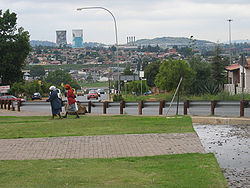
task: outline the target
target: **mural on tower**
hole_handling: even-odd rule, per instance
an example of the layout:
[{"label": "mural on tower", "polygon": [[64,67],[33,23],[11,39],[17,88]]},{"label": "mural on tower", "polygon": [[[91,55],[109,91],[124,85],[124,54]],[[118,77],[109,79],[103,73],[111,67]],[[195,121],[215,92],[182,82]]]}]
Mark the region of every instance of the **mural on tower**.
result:
[{"label": "mural on tower", "polygon": [[82,48],[83,46],[83,31],[82,29],[78,29],[76,30],[72,30],[72,47],[75,48]]},{"label": "mural on tower", "polygon": [[66,34],[66,30],[59,30],[61,31],[56,31],[56,43],[58,47],[62,47],[66,45],[67,45]]}]

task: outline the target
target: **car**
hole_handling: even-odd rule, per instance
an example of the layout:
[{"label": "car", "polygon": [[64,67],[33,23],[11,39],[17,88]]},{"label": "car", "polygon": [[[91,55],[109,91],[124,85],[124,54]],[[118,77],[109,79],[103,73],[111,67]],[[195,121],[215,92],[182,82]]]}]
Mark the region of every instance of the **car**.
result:
[{"label": "car", "polygon": [[97,89],[97,92],[100,97],[101,94],[105,94],[105,91],[102,89]]},{"label": "car", "polygon": [[88,100],[92,98],[98,99],[98,97],[99,97],[97,92],[92,90],[90,91],[89,92],[87,96],[87,98]]},{"label": "car", "polygon": [[18,101],[24,102],[27,100],[20,98],[18,98],[14,96],[10,95],[3,95],[5,96],[0,96],[0,100],[5,100]]},{"label": "car", "polygon": [[153,92],[149,90],[149,91],[144,93],[144,95],[151,95],[152,93]]},{"label": "car", "polygon": [[34,93],[32,96],[32,100],[38,99],[41,100],[42,98],[41,94],[38,92]]}]

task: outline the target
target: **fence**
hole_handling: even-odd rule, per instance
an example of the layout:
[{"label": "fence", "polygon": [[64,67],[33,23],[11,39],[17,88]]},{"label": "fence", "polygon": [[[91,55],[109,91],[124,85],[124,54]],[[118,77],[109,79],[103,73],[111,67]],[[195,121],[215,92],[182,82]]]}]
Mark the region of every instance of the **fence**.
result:
[{"label": "fence", "polygon": [[17,111],[21,112],[20,111],[21,105],[21,101],[7,100],[0,100],[0,105],[1,109],[5,109],[15,111],[16,109],[17,106]]},{"label": "fence", "polygon": [[[124,110],[124,108],[131,107],[138,108],[138,114],[141,115],[143,114],[143,109],[145,108],[158,107],[158,114],[161,115],[163,114],[163,110],[164,108],[168,108],[170,106],[170,102],[162,101],[148,101],[128,102],[123,101],[119,102],[102,102],[104,103],[98,102],[94,102],[88,101],[90,102],[80,102],[83,104],[88,107],[88,112],[91,113],[91,109],[97,107],[103,107],[103,114],[107,114],[107,110],[108,108],[119,107],[120,111],[120,114],[123,114]],[[216,100],[208,101],[193,101],[187,100],[179,103],[179,107],[183,107],[183,114],[186,115],[188,114],[188,109],[191,107],[201,107],[210,108],[210,115],[215,115],[215,109],[221,107],[223,107],[238,108],[240,113],[240,117],[244,117],[245,108],[246,108],[250,107],[249,105],[249,101],[214,101]],[[175,106],[177,105],[175,102]]]},{"label": "fence", "polygon": [[[165,109],[169,107],[171,102],[162,100],[163,101],[149,101],[127,102],[123,101],[117,102],[95,102],[89,101],[79,102],[82,104],[87,107],[88,114],[92,112],[92,108],[103,108],[102,113],[107,115],[108,109],[115,109],[119,110],[119,114],[124,114],[124,109],[128,108],[133,109],[138,109],[138,115],[142,115],[143,113],[143,109],[153,109],[158,108],[158,113],[156,114],[162,115],[163,113],[163,109]],[[184,116],[188,114],[188,110],[194,108],[204,108],[209,111],[207,115],[216,115],[215,110],[216,109],[222,107],[227,108],[234,109],[238,110],[240,117],[243,117],[245,114],[245,109],[250,107],[250,101],[245,100],[243,101],[214,101],[216,100],[208,101],[195,101],[187,100],[179,103],[179,107],[182,108]],[[15,106],[14,101],[4,100],[0,100],[1,108],[2,109],[15,110]],[[49,103],[47,102],[42,102],[38,101],[40,102],[26,102],[22,103],[23,106],[34,106],[45,105],[49,105]],[[19,100],[17,103],[17,110],[20,111],[21,106],[21,102]],[[174,106],[176,106],[177,105],[175,101]]]}]

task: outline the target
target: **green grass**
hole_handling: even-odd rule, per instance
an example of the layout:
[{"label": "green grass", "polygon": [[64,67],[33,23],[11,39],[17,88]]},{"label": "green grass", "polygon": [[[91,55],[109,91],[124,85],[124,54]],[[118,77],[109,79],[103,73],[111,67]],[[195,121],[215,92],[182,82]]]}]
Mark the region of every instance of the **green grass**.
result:
[{"label": "green grass", "polygon": [[108,82],[99,82],[89,83],[81,82],[79,83],[81,87],[94,88],[104,87],[108,87]]},{"label": "green grass", "polygon": [[6,161],[0,161],[0,187],[10,188],[43,187],[49,188],[74,187],[154,187],[197,188],[223,188],[227,187],[226,181],[213,154],[178,154],[178,155],[143,157],[114,158],[106,159],[64,159],[42,160]]},{"label": "green grass", "polygon": [[164,117],[138,116],[120,115],[115,116],[83,116],[79,119],[75,119],[74,120],[75,116],[70,116],[66,119],[60,120],[56,119],[54,120],[50,120],[50,117],[42,116],[26,117],[0,117],[0,138],[18,138],[41,137],[75,136],[96,135],[104,135],[127,134],[159,133],[173,133],[194,132],[191,118],[188,116],[178,116],[178,118],[172,118],[168,119]]},{"label": "green grass", "polygon": [[127,95],[126,96],[125,94],[121,96],[123,97],[125,101],[132,101],[147,100],[145,101],[150,100],[158,101],[162,100],[171,101],[171,100],[173,96],[173,94],[162,94],[146,95],[142,95],[142,96],[140,95],[136,96],[131,94]]},{"label": "green grass", "polygon": [[[231,94],[225,92],[221,92],[216,95],[212,95],[208,94],[196,96],[195,95],[185,96],[187,95],[182,95],[180,96],[180,100],[202,100],[209,100],[207,101],[213,100],[232,101],[240,101],[242,98],[242,94],[233,95],[229,95]],[[122,95],[125,101],[129,101],[150,100],[158,101],[162,100],[171,101],[173,96],[172,92],[167,94],[158,94],[146,96],[136,96],[129,94],[131,95]],[[244,100],[250,100],[250,94],[244,94]],[[177,98],[177,96],[175,99],[176,102]]]}]

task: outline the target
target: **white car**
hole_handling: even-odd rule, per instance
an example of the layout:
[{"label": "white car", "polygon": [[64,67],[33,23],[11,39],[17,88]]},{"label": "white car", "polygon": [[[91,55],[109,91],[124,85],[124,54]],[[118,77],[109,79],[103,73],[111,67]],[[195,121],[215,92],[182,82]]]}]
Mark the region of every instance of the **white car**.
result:
[{"label": "white car", "polygon": [[105,94],[105,91],[102,89],[97,89],[97,92],[100,97],[101,94]]}]

